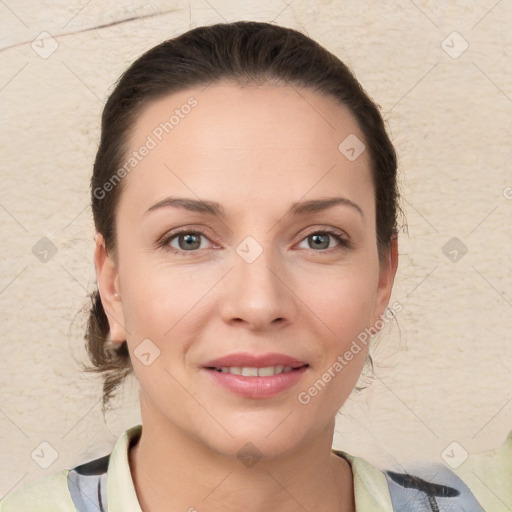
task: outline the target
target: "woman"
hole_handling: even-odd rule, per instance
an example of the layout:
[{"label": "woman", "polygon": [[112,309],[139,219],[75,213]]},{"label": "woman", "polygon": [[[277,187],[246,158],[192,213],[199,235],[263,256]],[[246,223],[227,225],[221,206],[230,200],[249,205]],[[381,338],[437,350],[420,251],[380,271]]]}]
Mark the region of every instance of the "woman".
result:
[{"label": "woman", "polygon": [[140,385],[142,424],[123,433],[111,455],[54,475],[10,495],[0,508],[4,512],[25,510],[194,511],[269,511],[440,510],[471,497],[460,480],[455,487],[378,470],[365,461],[331,449],[336,414],[354,388],[368,355],[369,340],[393,313],[387,310],[397,266],[397,215],[396,156],[379,112],[344,63],[300,32],[265,23],[239,22],[196,28],[148,51],[125,72],[103,109],[102,133],[91,183],[93,215],[97,232],[94,257],[98,282],[86,336],[94,368],[105,373],[104,406],[125,375],[133,370]]}]

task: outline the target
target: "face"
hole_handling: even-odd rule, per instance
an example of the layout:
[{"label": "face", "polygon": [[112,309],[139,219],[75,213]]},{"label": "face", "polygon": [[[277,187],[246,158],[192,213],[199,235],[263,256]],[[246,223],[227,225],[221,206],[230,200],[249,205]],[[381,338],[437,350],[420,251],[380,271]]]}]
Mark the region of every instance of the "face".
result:
[{"label": "face", "polygon": [[284,454],[332,432],[335,416],[355,385],[367,355],[368,344],[353,342],[380,317],[388,303],[397,262],[392,252],[379,263],[376,240],[375,199],[367,150],[356,157],[337,148],[348,136],[365,139],[349,110],[317,92],[284,86],[241,87],[225,82],[175,93],[149,104],[141,114],[131,134],[129,158],[138,152],[124,181],[116,218],[118,251],[116,261],[105,253],[102,237],[97,237],[95,258],[99,285],[114,341],[127,340],[135,373],[140,384],[143,424],[156,423],[181,431],[218,452],[234,454],[249,440],[264,454]]}]

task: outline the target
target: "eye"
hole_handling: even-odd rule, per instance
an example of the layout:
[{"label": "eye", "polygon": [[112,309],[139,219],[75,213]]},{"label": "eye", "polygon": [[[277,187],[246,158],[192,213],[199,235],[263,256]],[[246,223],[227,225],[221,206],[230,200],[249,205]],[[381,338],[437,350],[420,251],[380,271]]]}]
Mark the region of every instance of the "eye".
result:
[{"label": "eye", "polygon": [[162,239],[159,245],[165,250],[178,253],[193,253],[200,249],[204,249],[201,245],[201,237],[208,239],[204,233],[200,231],[194,231],[184,229],[170,234]]},{"label": "eye", "polygon": [[[209,240],[205,233],[199,230],[181,229],[181,230],[173,232],[164,237],[158,242],[158,246],[167,251],[179,254],[192,254],[202,249],[207,249],[212,247],[202,247],[202,238]],[[333,229],[326,229],[313,231],[306,235],[300,243],[309,243],[307,249],[312,249],[316,252],[328,252],[324,249],[336,249],[349,248],[351,244],[347,237],[341,232]],[[334,240],[338,242],[337,246],[332,247],[331,240]]]},{"label": "eye", "polygon": [[333,248],[330,243],[331,239],[335,239],[338,243],[338,248],[345,248],[350,246],[349,240],[339,232],[332,229],[324,229],[311,232],[304,238],[302,243],[305,241],[310,242],[306,248],[313,249],[331,249]]}]

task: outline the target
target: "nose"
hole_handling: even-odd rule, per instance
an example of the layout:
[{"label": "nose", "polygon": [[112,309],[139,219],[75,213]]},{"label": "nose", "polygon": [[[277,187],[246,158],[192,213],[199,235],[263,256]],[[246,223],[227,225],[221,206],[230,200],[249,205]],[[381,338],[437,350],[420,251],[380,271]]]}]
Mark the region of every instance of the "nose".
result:
[{"label": "nose", "polygon": [[270,249],[264,249],[256,259],[247,258],[242,251],[234,254],[234,262],[233,267],[226,280],[226,284],[221,299],[221,315],[224,321],[231,324],[242,323],[250,330],[257,331],[268,329],[272,326],[281,327],[294,321],[299,309],[299,300],[293,292],[293,279],[282,263],[278,254]]}]

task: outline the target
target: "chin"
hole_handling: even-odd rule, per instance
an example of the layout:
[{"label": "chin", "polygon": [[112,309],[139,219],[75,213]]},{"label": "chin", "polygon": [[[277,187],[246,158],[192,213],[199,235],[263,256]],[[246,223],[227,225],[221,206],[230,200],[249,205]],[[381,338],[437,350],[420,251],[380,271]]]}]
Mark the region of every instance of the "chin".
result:
[{"label": "chin", "polygon": [[295,438],[291,438],[284,436],[276,436],[273,440],[260,434],[258,437],[249,433],[246,435],[241,435],[232,439],[212,440],[209,447],[219,454],[229,458],[237,458],[243,463],[250,467],[261,460],[284,457],[300,448],[300,441]]},{"label": "chin", "polygon": [[202,438],[210,448],[222,455],[242,459],[246,456],[259,459],[263,457],[272,458],[286,456],[300,449],[307,443],[309,439],[313,439],[319,433],[311,431],[317,429],[309,429],[306,421],[296,418],[292,408],[290,415],[290,410],[265,415],[245,414],[231,422],[227,421],[223,423],[224,428],[233,436],[231,438],[223,429],[222,433],[217,429],[204,432]]}]

